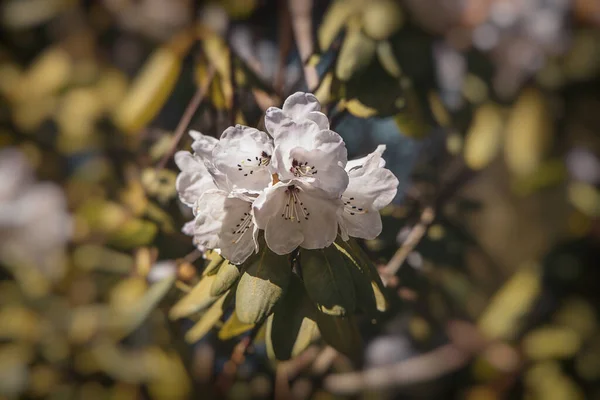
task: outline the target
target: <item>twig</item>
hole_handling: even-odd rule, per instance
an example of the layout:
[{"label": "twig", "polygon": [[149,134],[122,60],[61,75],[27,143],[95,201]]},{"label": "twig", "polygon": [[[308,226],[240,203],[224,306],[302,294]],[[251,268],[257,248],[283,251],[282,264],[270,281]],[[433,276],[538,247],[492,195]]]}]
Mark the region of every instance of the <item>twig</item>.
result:
[{"label": "twig", "polygon": [[285,82],[286,68],[286,60],[290,51],[292,42],[292,34],[290,22],[290,15],[287,9],[287,5],[286,0],[280,0],[279,5],[279,17],[278,38],[280,43],[279,48],[278,68],[274,78],[274,88],[280,97],[282,96]]},{"label": "twig", "polygon": [[207,74],[207,78],[203,85],[198,88],[189,103],[183,115],[176,128],[172,145],[168,152],[163,157],[155,169],[157,170],[163,169],[169,159],[172,157],[176,150],[179,142],[183,136],[184,133],[197,109],[205,96],[212,81],[215,71],[213,66],[209,65]]},{"label": "twig", "polygon": [[288,2],[296,44],[303,64],[304,77],[307,84],[308,91],[311,92],[319,85],[319,78],[316,69],[308,64],[309,59],[313,52],[312,19],[312,12],[313,0],[289,0]]},{"label": "twig", "polygon": [[325,388],[336,394],[353,394],[367,389],[376,388],[380,390],[387,388],[405,386],[411,384],[428,381],[444,375],[466,365],[470,358],[470,354],[450,343],[425,354],[391,365],[373,368],[358,372],[331,375],[325,379],[324,384]]},{"label": "twig", "polygon": [[413,226],[407,238],[385,267],[382,278],[385,284],[388,278],[396,274],[399,269],[407,257],[414,249],[426,232],[428,227],[433,221],[436,213],[432,207],[426,207],[421,214],[419,222]]},{"label": "twig", "polygon": [[[237,116],[238,108],[238,103],[237,88],[235,68],[236,64],[236,60],[233,52],[229,51],[229,63],[230,75],[229,77],[231,85],[231,102],[230,119],[230,123],[232,126],[236,125]],[[228,34],[228,43],[231,43],[231,25]],[[228,47],[231,48],[231,46]]]},{"label": "twig", "polygon": [[312,366],[312,370],[317,376],[321,376],[327,371],[338,356],[338,352],[330,346],[326,346],[318,355],[315,360]]}]

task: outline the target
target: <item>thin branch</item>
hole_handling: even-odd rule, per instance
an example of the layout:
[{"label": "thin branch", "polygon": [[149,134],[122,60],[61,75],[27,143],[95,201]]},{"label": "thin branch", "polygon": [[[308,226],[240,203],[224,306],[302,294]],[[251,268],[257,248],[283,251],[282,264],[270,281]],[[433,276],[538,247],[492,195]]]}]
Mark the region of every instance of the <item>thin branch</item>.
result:
[{"label": "thin branch", "polygon": [[337,394],[354,394],[369,389],[375,389],[382,390],[388,388],[406,386],[412,384],[429,381],[456,370],[466,365],[471,357],[470,353],[460,349],[452,344],[447,344],[425,354],[391,365],[373,368],[358,372],[335,374],[325,378],[324,385],[326,389]]},{"label": "thin branch", "polygon": [[319,83],[319,78],[316,69],[308,64],[309,59],[313,52],[312,16],[313,0],[290,0],[288,2],[296,44],[303,64],[303,69],[308,91],[313,92]]},{"label": "thin branch", "polygon": [[[229,63],[230,75],[229,77],[231,85],[231,99],[230,122],[231,126],[236,125],[237,115],[238,110],[239,106],[238,105],[237,86],[235,69],[236,63],[236,59],[233,52],[229,51]],[[231,27],[228,34],[228,43],[231,43]],[[228,47],[231,48],[231,46]]]},{"label": "thin branch", "polygon": [[433,221],[435,217],[435,210],[431,207],[426,207],[421,214],[419,222],[413,226],[406,239],[390,260],[384,269],[382,278],[385,284],[388,278],[395,275],[407,257],[414,249],[426,232],[428,227]]},{"label": "thin branch", "polygon": [[290,15],[287,9],[287,5],[286,0],[280,0],[279,5],[279,24],[278,29],[279,51],[278,66],[274,80],[274,88],[277,92],[279,96],[282,96],[285,83],[286,71],[286,61],[291,49],[292,41],[292,32],[290,22]]},{"label": "thin branch", "polygon": [[156,171],[164,168],[168,160],[172,157],[176,150],[179,143],[191,121],[192,118],[205,96],[213,79],[215,71],[213,66],[209,65],[207,74],[207,78],[203,85],[198,88],[189,103],[183,115],[176,128],[172,145],[168,152],[163,157],[156,167]]}]

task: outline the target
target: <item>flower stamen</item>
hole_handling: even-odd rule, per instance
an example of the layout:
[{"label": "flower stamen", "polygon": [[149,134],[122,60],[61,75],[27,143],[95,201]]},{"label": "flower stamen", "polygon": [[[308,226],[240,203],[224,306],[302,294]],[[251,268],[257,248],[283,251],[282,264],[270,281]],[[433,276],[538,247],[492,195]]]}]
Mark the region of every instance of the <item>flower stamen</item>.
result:
[{"label": "flower stamen", "polygon": [[284,207],[284,211],[281,215],[285,220],[301,222],[302,218],[305,220],[309,219],[310,214],[302,201],[300,201],[299,195],[300,189],[294,186],[295,185],[291,185],[284,191],[287,196],[287,201]]},{"label": "flower stamen", "polygon": [[354,204],[355,198],[353,197],[349,197],[342,196],[342,200],[344,203],[344,211],[350,214],[350,215],[363,214],[368,213],[368,210],[358,206],[358,205]]},{"label": "flower stamen", "polygon": [[235,235],[239,235],[236,240],[232,240],[232,243],[236,244],[240,241],[244,234],[244,233],[248,231],[252,224],[252,216],[250,212],[249,210],[249,212],[245,212],[243,217],[241,218],[240,219],[240,223],[238,223],[235,227],[235,228],[232,233]]},{"label": "flower stamen", "polygon": [[303,163],[293,158],[292,162],[292,166],[290,169],[290,171],[294,176],[299,177],[313,175],[317,174],[318,171],[315,168],[315,166],[309,166],[307,161]]},{"label": "flower stamen", "polygon": [[252,175],[257,169],[263,168],[269,165],[271,161],[271,156],[263,151],[260,157],[256,156],[253,161],[252,158],[248,158],[239,162],[241,163],[237,163],[238,171],[244,172],[244,176]]}]

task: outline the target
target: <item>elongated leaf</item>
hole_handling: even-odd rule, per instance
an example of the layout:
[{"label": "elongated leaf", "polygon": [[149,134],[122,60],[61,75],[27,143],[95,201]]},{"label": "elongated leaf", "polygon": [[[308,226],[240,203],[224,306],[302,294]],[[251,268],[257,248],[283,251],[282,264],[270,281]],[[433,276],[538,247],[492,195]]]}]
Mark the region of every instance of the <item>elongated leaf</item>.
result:
[{"label": "elongated leaf", "polygon": [[368,36],[376,40],[384,40],[400,29],[404,21],[404,17],[399,2],[394,0],[381,0],[371,2],[362,15],[363,23],[363,29]]},{"label": "elongated leaf", "polygon": [[303,284],[299,277],[293,275],[286,293],[279,303],[275,307],[274,312],[269,318],[267,322],[266,340],[269,357],[282,361],[294,357],[303,351],[315,337],[318,330],[316,323],[316,315],[317,311],[307,295]]},{"label": "elongated leaf", "polygon": [[239,267],[226,261],[220,267],[215,279],[212,284],[210,290],[210,295],[216,297],[220,295],[231,288],[235,282],[239,279],[240,275]]},{"label": "elongated leaf", "polygon": [[116,125],[124,131],[130,134],[136,133],[148,123],[158,112],[170,94],[181,71],[181,56],[171,49],[165,47],[157,50],[152,54],[133,83],[131,88],[116,111],[114,118]]},{"label": "elongated leaf", "polygon": [[219,339],[225,341],[231,339],[244,333],[248,331],[253,328],[256,324],[250,324],[242,323],[237,316],[235,309],[231,315],[219,331],[218,336]]},{"label": "elongated leaf", "polygon": [[220,319],[223,314],[223,305],[227,297],[227,293],[219,298],[206,312],[194,326],[186,333],[185,338],[189,343],[196,342],[206,335]]},{"label": "elongated leaf", "polygon": [[347,22],[350,16],[358,11],[360,6],[360,2],[353,0],[344,0],[342,1],[336,1],[331,4],[326,13],[322,22],[319,27],[318,34],[318,38],[319,46],[322,51],[325,51],[329,48],[333,41]]},{"label": "elongated leaf", "polygon": [[185,296],[171,308],[169,315],[170,319],[176,319],[185,317],[202,310],[208,307],[217,300],[217,296],[211,296],[211,289],[212,285],[216,279],[215,275],[203,277],[197,285]]},{"label": "elongated leaf", "polygon": [[402,73],[401,68],[396,57],[393,52],[393,49],[391,45],[388,41],[382,41],[377,44],[377,56],[379,61],[384,69],[392,76],[399,79]]},{"label": "elongated leaf", "polygon": [[385,294],[385,287],[377,270],[369,258],[367,254],[365,254],[361,247],[351,238],[347,243],[339,239],[336,243],[344,249],[352,257],[352,261],[356,263],[360,267],[361,271],[369,276],[373,293],[375,297],[377,310],[382,312],[387,310],[388,304]]},{"label": "elongated leaf", "polygon": [[207,256],[207,260],[209,260],[209,263],[208,263],[203,271],[202,275],[205,276],[209,275],[213,275],[217,273],[224,260],[218,253],[214,252],[210,252]]},{"label": "elongated leaf", "polygon": [[354,311],[356,302],[354,287],[352,281],[352,277],[341,255],[334,245],[325,249],[319,250],[301,250],[301,260],[303,279],[309,298],[316,304],[320,311],[332,315],[345,315],[350,314]]},{"label": "elongated leaf", "polygon": [[361,360],[363,355],[363,346],[362,339],[355,320],[353,316],[334,316],[321,313],[317,313],[317,322],[320,333],[325,342],[341,353],[349,357],[354,362],[358,364]]},{"label": "elongated leaf", "polygon": [[378,314],[377,301],[371,284],[372,282],[368,271],[364,271],[355,259],[343,248],[336,243],[336,249],[340,252],[351,275],[356,293],[357,301],[357,307],[365,312],[371,318],[377,318]]},{"label": "elongated leaf", "polygon": [[336,66],[336,75],[340,80],[345,81],[349,79],[357,72],[368,66],[375,54],[376,48],[376,42],[362,33],[359,29],[353,29],[348,32],[340,51]]},{"label": "elongated leaf", "polygon": [[552,117],[549,112],[544,95],[537,89],[527,89],[520,95],[509,116],[505,130],[505,140],[504,155],[506,163],[513,174],[520,176],[525,176],[535,172],[546,155],[551,144],[553,136],[553,130]]},{"label": "elongated leaf", "polygon": [[175,281],[175,276],[168,276],[149,287],[145,294],[134,303],[128,307],[124,306],[117,309],[111,319],[111,325],[115,328],[118,337],[125,337],[139,326],[156,307],[158,303],[170,289]]},{"label": "elongated leaf", "polygon": [[276,303],[284,293],[288,286],[291,275],[291,267],[286,256],[280,256],[272,252],[267,246],[264,246],[259,256],[243,273],[239,281],[236,294],[236,312],[241,322],[246,323],[258,323],[268,316]]},{"label": "elongated leaf", "polygon": [[504,122],[503,116],[500,108],[492,103],[486,103],[478,108],[465,139],[464,156],[466,164],[471,168],[477,170],[484,168],[491,163],[501,149],[502,141],[502,129]]}]

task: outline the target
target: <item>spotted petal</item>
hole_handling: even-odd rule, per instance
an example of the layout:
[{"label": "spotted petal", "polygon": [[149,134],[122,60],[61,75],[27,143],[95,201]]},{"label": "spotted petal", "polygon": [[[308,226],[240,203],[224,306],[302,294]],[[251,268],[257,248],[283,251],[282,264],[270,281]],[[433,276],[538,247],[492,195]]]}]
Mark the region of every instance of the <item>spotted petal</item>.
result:
[{"label": "spotted petal", "polygon": [[253,253],[256,248],[255,243],[255,227],[251,213],[252,209],[252,203],[236,197],[229,196],[224,203],[224,217],[222,223],[220,238],[220,246],[222,255],[234,264],[241,264]]},{"label": "spotted petal", "polygon": [[349,235],[366,239],[374,239],[381,233],[382,225],[379,210],[391,202],[395,196],[397,191],[398,181],[392,172],[384,168],[381,156],[383,150],[380,145],[377,150],[362,159],[360,165],[348,169],[349,181],[348,187],[342,196],[343,205],[343,211],[340,215],[340,224],[343,236]]},{"label": "spotted petal", "polygon": [[265,237],[266,243],[271,250],[280,255],[289,253],[299,246],[308,249],[324,248],[332,244],[337,234],[338,226],[336,218],[336,213],[341,204],[338,199],[333,199],[323,191],[297,181],[293,181],[286,183],[280,182],[265,190],[254,202],[253,210],[256,224],[260,228],[265,230]]},{"label": "spotted petal", "polygon": [[273,151],[271,140],[267,134],[256,129],[237,125],[226,130],[212,152],[214,166],[228,177],[234,188],[250,190],[262,190],[269,184],[271,179],[270,162]]}]

